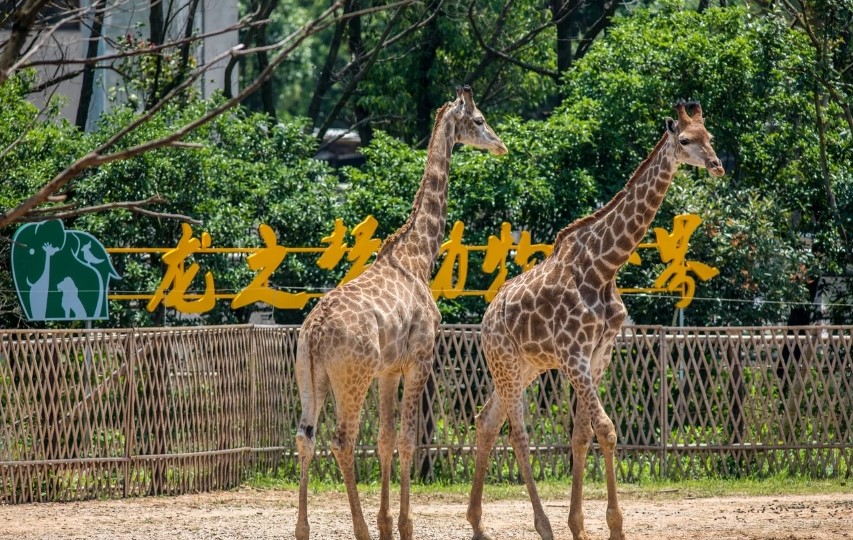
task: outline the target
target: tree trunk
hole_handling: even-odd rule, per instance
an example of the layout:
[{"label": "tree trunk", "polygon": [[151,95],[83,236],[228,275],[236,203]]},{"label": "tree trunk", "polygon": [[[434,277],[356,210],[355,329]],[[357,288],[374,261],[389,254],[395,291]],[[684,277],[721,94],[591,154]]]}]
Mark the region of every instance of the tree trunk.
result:
[{"label": "tree trunk", "polygon": [[[96,66],[93,64],[86,64],[83,69],[83,75],[80,99],[77,110],[75,123],[80,130],[85,130],[87,125],[90,106],[94,88],[95,72]],[[104,16],[105,0],[96,0],[94,17],[86,54],[87,59],[97,57],[101,38]]]},{"label": "tree trunk", "polygon": [[[361,18],[355,17],[349,20],[348,29],[348,45],[350,53],[353,57],[360,57],[364,55],[365,51],[363,40]],[[362,145],[368,145],[373,137],[373,132],[370,121],[370,115],[369,111],[359,104],[357,98],[352,106],[356,117],[356,122],[357,128]],[[352,4],[354,9],[361,9],[361,0],[353,0]]]},{"label": "tree trunk", "polygon": [[436,104],[431,102],[429,91],[431,87],[430,70],[436,59],[436,54],[440,39],[437,26],[437,18],[434,18],[424,30],[425,39],[420,48],[420,60],[418,68],[418,83],[415,89],[417,93],[416,115],[417,123],[415,129],[418,140],[428,140],[431,133],[432,121],[432,114]]},{"label": "tree trunk", "polygon": [[[562,73],[569,69],[573,62],[572,39],[572,28],[574,20],[572,13],[576,8],[575,2],[567,0],[551,0],[550,5],[552,16],[556,23],[556,36],[557,72]],[[559,85],[560,80],[556,81]]]},{"label": "tree trunk", "polygon": [[[260,96],[264,112],[274,121],[277,117],[272,78],[268,78],[262,83],[260,89]],[[269,63],[268,53],[262,50],[257,53],[257,57],[259,72],[263,72],[268,67]],[[266,37],[266,33],[265,28],[261,28],[257,35],[256,46],[261,47],[265,45]]]},{"label": "tree trunk", "polygon": [[[163,0],[150,0],[149,23],[149,39],[152,44],[159,45],[164,42],[165,30],[165,26],[163,10]],[[162,70],[162,57],[158,52],[156,62],[156,69],[154,77],[150,84],[148,91],[148,99],[146,105],[146,109],[150,108],[158,101],[160,81]]]},{"label": "tree trunk", "polygon": [[819,152],[820,172],[823,185],[827,198],[827,204],[832,217],[835,221],[838,232],[846,252],[846,259],[848,264],[853,263],[853,252],[848,239],[847,233],[840,215],[831,181],[826,150],[827,146],[825,121],[823,116],[822,97],[816,82],[813,95],[816,117],[815,117],[819,140]]},{"label": "tree trunk", "polygon": [[[331,79],[334,67],[338,59],[341,44],[343,40],[343,36],[346,25],[346,21],[339,21],[335,26],[335,31],[329,46],[329,50],[324,64],[320,72],[312,99],[309,105],[307,115],[311,120],[314,127],[320,125],[319,118],[323,99],[333,84]],[[344,14],[350,13],[353,9],[353,1],[347,1],[344,6]]]}]

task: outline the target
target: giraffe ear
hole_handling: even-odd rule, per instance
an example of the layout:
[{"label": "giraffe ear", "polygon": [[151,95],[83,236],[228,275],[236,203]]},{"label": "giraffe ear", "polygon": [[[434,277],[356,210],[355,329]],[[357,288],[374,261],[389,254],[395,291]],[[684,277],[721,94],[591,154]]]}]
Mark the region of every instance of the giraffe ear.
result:
[{"label": "giraffe ear", "polygon": [[667,131],[672,134],[676,134],[677,123],[675,120],[670,117],[666,117],[665,120]]}]

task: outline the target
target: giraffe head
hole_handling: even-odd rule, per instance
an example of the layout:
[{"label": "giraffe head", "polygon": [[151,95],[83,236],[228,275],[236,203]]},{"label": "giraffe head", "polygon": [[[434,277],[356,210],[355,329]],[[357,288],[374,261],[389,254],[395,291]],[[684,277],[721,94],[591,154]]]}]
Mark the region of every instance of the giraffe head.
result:
[{"label": "giraffe head", "polygon": [[488,150],[496,155],[503,155],[507,153],[507,149],[501,140],[487,123],[483,115],[474,103],[470,86],[465,85],[456,88],[457,99],[450,103],[450,110],[455,126],[455,142],[469,145],[474,147]]},{"label": "giraffe head", "polygon": [[675,149],[675,156],[678,162],[705,168],[715,177],[723,176],[725,171],[711,144],[713,136],[705,129],[701,106],[698,102],[686,102],[680,99],[675,106],[678,119],[666,118],[667,131],[672,145]]}]

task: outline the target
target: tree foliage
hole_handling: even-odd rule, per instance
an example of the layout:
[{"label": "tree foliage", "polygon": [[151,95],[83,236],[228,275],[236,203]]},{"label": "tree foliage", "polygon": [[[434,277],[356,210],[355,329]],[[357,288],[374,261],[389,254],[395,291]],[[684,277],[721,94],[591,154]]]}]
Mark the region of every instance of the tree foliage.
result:
[{"label": "tree foliage", "polygon": [[[698,286],[697,299],[685,314],[691,324],[754,324],[783,322],[792,306],[811,302],[806,283],[839,262],[842,253],[832,253],[826,246],[839,246],[833,223],[821,217],[825,202],[809,70],[814,55],[805,36],[777,19],[757,16],[744,9],[709,9],[700,14],[666,1],[657,11],[641,10],[617,19],[609,32],[565,75],[563,104],[545,121],[508,121],[497,126],[511,153],[497,162],[466,151],[456,155],[451,167],[450,222],[461,217],[472,243],[481,243],[506,220],[531,230],[535,241],[550,242],[557,230],[615,195],[662,135],[664,117],[672,114],[671,106],[677,98],[700,98],[716,149],[729,172],[722,180],[713,180],[705,172],[683,167],[653,226],[671,230],[673,216],[687,211],[699,214],[706,222],[693,236],[691,256],[721,268],[721,276]],[[420,169],[401,145],[385,140],[367,149],[368,163],[365,169],[351,173],[352,186],[348,204],[364,213],[373,205],[395,228],[405,217]],[[842,204],[848,204],[850,163],[841,156],[848,148],[840,115],[827,118],[830,162]],[[631,315],[637,322],[665,324],[672,322],[674,299],[628,297]],[[618,279],[624,286],[649,287],[662,266],[627,267]],[[481,307],[471,307],[459,317],[476,320]]]},{"label": "tree foliage", "polygon": [[[231,61],[250,80],[276,61],[275,78],[248,99],[248,109],[219,109],[224,99],[201,101],[191,90],[148,110],[147,116],[109,150],[122,158],[99,163],[47,205],[99,205],[163,197],[161,218],[140,215],[132,208],[76,218],[76,224],[102,236],[106,245],[175,244],[180,227],[167,214],[202,220],[215,246],[257,246],[259,223],[272,225],[282,245],[318,245],[339,216],[351,227],[371,213],[379,219],[378,238],[389,234],[406,219],[426,161],[423,149],[435,110],[461,81],[472,83],[479,105],[511,151],[500,160],[469,149],[458,149],[451,164],[448,226],[465,221],[465,244],[485,244],[505,220],[517,231],[530,230],[534,242],[550,243],[558,229],[610,200],[656,143],[676,98],[699,98],[728,175],[718,180],[686,167],[678,174],[653,226],[670,229],[673,216],[687,211],[699,214],[705,222],[692,236],[689,257],[721,268],[720,276],[697,285],[697,298],[684,315],[690,324],[751,324],[784,322],[793,308],[810,304],[821,276],[843,276],[850,268],[853,192],[851,165],[849,2],[745,3],[747,7],[719,7],[702,1],[698,11],[673,0],[614,6],[580,2],[440,2],[407,4],[366,17],[370,3],[353,0],[339,4],[338,19],[299,37],[305,44],[272,59],[261,48]],[[141,116],[121,107],[101,118],[94,132],[84,135],[55,117],[56,108],[41,112],[23,99],[35,81],[19,70],[0,86],[0,162],[9,178],[0,198],[3,208],[13,208],[82,155],[108,141]],[[315,2],[268,1],[246,4],[247,21],[269,20],[260,33],[247,26],[242,36],[250,46],[279,42],[321,9]],[[311,130],[356,125],[371,138],[364,167],[334,171],[311,159],[318,146]],[[311,258],[289,257],[273,278],[273,286],[331,287],[346,269],[322,273]],[[162,272],[152,260],[126,258],[121,289],[151,292]],[[673,319],[672,298],[626,297],[634,321],[669,324]],[[252,278],[244,262],[210,258],[218,292],[232,292]],[[479,298],[441,303],[447,321],[477,322],[486,305]],[[181,134],[181,141],[133,156],[120,153],[169,136],[214,110],[217,115]],[[663,266],[626,267],[618,279],[625,286],[648,286]],[[112,324],[163,322],[125,304],[115,309]],[[182,77],[180,63],[162,64],[159,90],[142,94],[143,102]],[[468,289],[486,289],[494,276],[481,273],[473,254]],[[232,312],[223,303],[206,321],[246,320],[246,311]],[[158,72],[154,56],[128,63],[132,74]],[[277,313],[278,321],[300,321],[302,313]],[[559,50],[561,35],[574,44],[569,50]],[[840,306],[851,288],[837,287]],[[844,321],[844,307],[832,316]],[[510,262],[510,275],[520,271]]]}]

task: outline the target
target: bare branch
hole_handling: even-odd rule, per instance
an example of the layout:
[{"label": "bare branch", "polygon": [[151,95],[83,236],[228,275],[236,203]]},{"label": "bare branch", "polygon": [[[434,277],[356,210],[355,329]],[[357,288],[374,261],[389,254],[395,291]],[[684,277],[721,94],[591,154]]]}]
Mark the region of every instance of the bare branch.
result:
[{"label": "bare branch", "polygon": [[[498,49],[494,46],[504,26],[508,10],[514,0],[510,0],[504,4],[501,14],[496,24],[496,28],[491,40],[487,43],[476,22],[473,10],[476,0],[469,2],[468,17],[475,38],[486,53],[475,68],[466,78],[464,82],[468,85],[480,77],[488,65],[498,58],[523,68],[555,80],[559,80],[559,73],[516,59],[505,51],[511,52],[517,50],[531,41],[545,29],[557,23],[553,18],[533,28],[520,38],[503,50]],[[563,15],[568,16],[568,12]]]},{"label": "bare branch", "polygon": [[[381,43],[381,46],[386,49],[407,36],[425,26],[437,17],[444,0],[440,0],[428,17],[416,23],[411,25],[394,36]],[[340,70],[332,76],[334,79],[339,80],[343,79],[353,69],[358,66],[373,54],[373,48],[370,52],[356,56]],[[387,61],[383,58],[382,62]]]},{"label": "bare branch", "polygon": [[357,73],[353,76],[336,104],[318,131],[318,137],[322,138],[354,91],[357,84],[369,71],[377,59],[379,54],[384,48],[382,44],[398,21],[409,4],[405,4],[395,9],[394,13],[387,25],[383,33],[378,40],[378,44],[374,48],[368,58],[361,67]]},{"label": "bare branch", "polygon": [[599,19],[590,27],[585,32],[581,39],[575,54],[576,59],[582,58],[590,48],[594,40],[600,32],[610,25],[613,16],[617,7],[616,0],[610,0],[602,6],[604,11]]},{"label": "bare branch", "polygon": [[163,219],[175,220],[189,223],[195,225],[203,225],[203,221],[180,214],[159,212],[153,211],[135,206],[128,208],[130,211],[151,217]]},{"label": "bare branch", "polygon": [[80,208],[76,208],[75,203],[48,208],[34,209],[28,212],[20,221],[27,222],[41,221],[47,219],[66,219],[92,213],[97,213],[117,209],[124,209],[148,216],[181,221],[197,225],[203,225],[203,221],[180,214],[159,212],[143,208],[143,206],[168,202],[165,198],[155,195],[147,199],[136,201],[127,201],[107,203]]},{"label": "bare branch", "polygon": [[46,42],[52,39],[56,31],[63,25],[67,23],[80,18],[89,10],[87,9],[81,9],[72,12],[62,19],[52,24],[49,28],[46,33],[41,35],[40,37],[29,50],[7,69],[9,73],[13,73],[21,69],[21,66],[26,63],[28,59],[34,55]]},{"label": "bare branch", "polygon": [[83,73],[82,68],[77,70],[69,71],[45,81],[29,89],[28,93],[40,93],[65,81],[74,79]]},{"label": "bare branch", "polygon": [[27,216],[33,216],[50,214],[68,211],[75,209],[79,205],[75,202],[71,203],[43,208],[37,208],[33,209],[28,212]]},{"label": "bare branch", "polygon": [[15,64],[23,47],[27,40],[38,15],[39,10],[47,4],[49,0],[24,0],[23,4],[17,8],[10,18],[11,33],[0,55],[0,84],[4,84],[13,71],[9,68]]},{"label": "bare branch", "polygon": [[199,143],[195,143],[180,141],[172,141],[167,146],[176,148],[193,149],[203,149],[204,145]]},{"label": "bare branch", "polygon": [[93,64],[112,60],[123,59],[137,56],[148,55],[168,49],[176,48],[185,45],[211,37],[247,28],[251,26],[267,24],[270,20],[263,20],[249,23],[239,23],[226,28],[178,39],[144,49],[123,51],[123,52],[87,58],[58,59],[46,60],[36,60],[22,64],[19,68],[21,69],[46,65]]}]

